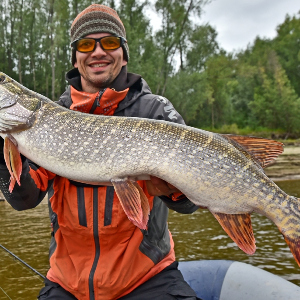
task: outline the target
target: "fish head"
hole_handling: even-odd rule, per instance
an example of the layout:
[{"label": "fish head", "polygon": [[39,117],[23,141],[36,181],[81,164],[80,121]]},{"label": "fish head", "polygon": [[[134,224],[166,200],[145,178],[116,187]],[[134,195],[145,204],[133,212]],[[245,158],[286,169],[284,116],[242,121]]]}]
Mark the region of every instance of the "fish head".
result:
[{"label": "fish head", "polygon": [[12,79],[3,73],[0,73],[0,109],[1,109],[12,106],[13,105],[17,103],[18,96],[18,92],[20,92],[20,90],[16,89],[16,88],[12,83]]},{"label": "fish head", "polygon": [[16,104],[17,102],[25,108],[31,111],[36,111],[40,107],[41,103],[40,95],[28,89],[14,80],[4,73],[0,71],[0,109]]},{"label": "fish head", "polygon": [[14,80],[1,71],[0,74],[0,133],[9,133],[18,131],[23,130],[29,128],[33,124],[35,117],[35,113],[41,106],[41,98],[35,93],[31,91]]}]

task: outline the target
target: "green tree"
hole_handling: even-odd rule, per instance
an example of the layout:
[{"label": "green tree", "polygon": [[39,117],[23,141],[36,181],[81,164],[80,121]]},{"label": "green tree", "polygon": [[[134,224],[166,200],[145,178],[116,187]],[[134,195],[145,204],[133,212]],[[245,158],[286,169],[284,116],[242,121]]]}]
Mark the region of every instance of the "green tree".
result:
[{"label": "green tree", "polygon": [[197,72],[190,73],[186,71],[179,70],[175,75],[169,78],[168,85],[165,96],[170,99],[174,106],[182,116],[187,124],[192,126],[196,126],[203,125],[202,120],[199,120],[199,112],[201,112],[206,103],[211,96],[209,86],[207,81],[206,74]]},{"label": "green tree", "polygon": [[280,24],[277,28],[277,36],[273,42],[274,48],[279,58],[280,62],[282,66],[285,70],[288,77],[293,87],[299,96],[300,96],[300,40],[300,11],[297,18],[296,16],[291,17],[287,15],[283,24]]},{"label": "green tree", "polygon": [[[254,95],[254,100],[250,104],[253,114],[258,121],[258,124],[273,129],[283,129],[288,134],[296,132],[299,132],[300,124],[299,114],[300,112],[300,99],[291,85],[285,71],[279,63],[276,53],[273,50],[269,55],[269,62],[267,68],[261,67],[259,76],[260,74],[261,85],[256,87]],[[270,68],[272,72],[270,77]]]},{"label": "green tree", "polygon": [[229,93],[231,109],[231,116],[229,120],[228,120],[230,124],[236,124],[239,128],[252,127],[257,125],[253,123],[252,117],[252,113],[249,107],[249,103],[253,100],[255,87],[257,86],[256,82],[256,78],[258,69],[256,65],[251,65],[243,63],[241,61],[235,60],[236,65],[233,70],[232,79],[227,82],[227,89]]},{"label": "green tree", "polygon": [[168,77],[174,72],[174,62],[177,54],[180,56],[180,61],[183,61],[183,57],[186,49],[185,43],[189,40],[189,36],[192,31],[192,17],[199,18],[201,14],[203,6],[208,1],[202,0],[191,0],[187,1],[181,0],[156,0],[155,6],[157,14],[161,17],[162,23],[162,27],[155,35],[157,46],[162,54],[162,63],[159,70],[159,83],[155,92],[159,94],[164,95],[166,88]]},{"label": "green tree", "polygon": [[187,62],[186,64],[188,69],[195,72],[199,72],[205,70],[205,65],[208,59],[219,52],[219,46],[216,40],[217,36],[217,31],[208,24],[201,26],[196,26],[189,38],[190,47],[188,47],[186,57]]},{"label": "green tree", "polygon": [[152,29],[150,25],[150,20],[145,15],[145,11],[149,5],[148,1],[125,0],[121,2],[118,12],[126,29],[126,33],[130,52],[130,58],[128,66],[128,71],[135,73],[142,74],[150,86],[153,87],[158,83],[157,78],[157,70],[161,61],[159,50],[155,47],[152,35]]},{"label": "green tree", "polygon": [[18,0],[7,0],[2,4],[4,4],[2,17],[3,19],[4,38],[3,42],[4,42],[5,61],[7,61],[6,66],[8,75],[16,79],[16,74],[14,69],[16,65],[17,58],[16,57],[15,51],[14,51],[17,39],[17,34],[15,26],[17,21]]},{"label": "green tree", "polygon": [[2,16],[2,18],[0,18],[0,28],[1,26],[2,30],[0,30],[0,38],[1,42],[0,49],[0,70],[4,70],[8,69],[7,62],[7,49],[8,45],[7,40],[7,30],[5,21],[6,11],[6,1],[2,1],[1,3],[0,1],[0,16]]},{"label": "green tree", "polygon": [[231,118],[232,111],[231,102],[229,85],[228,84],[234,77],[233,66],[234,62],[232,59],[231,55],[227,55],[225,52],[221,51],[221,53],[210,58],[208,60],[206,64],[206,74],[209,86],[210,94],[211,95],[207,100],[206,106],[204,108],[204,118],[206,115],[206,126],[209,126],[211,128],[216,128],[229,123]]}]

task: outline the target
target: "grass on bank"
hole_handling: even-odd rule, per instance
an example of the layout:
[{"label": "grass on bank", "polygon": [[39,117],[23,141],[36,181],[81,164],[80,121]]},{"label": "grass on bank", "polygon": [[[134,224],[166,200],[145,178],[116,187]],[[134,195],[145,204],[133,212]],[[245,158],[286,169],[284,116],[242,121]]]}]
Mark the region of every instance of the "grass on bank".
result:
[{"label": "grass on bank", "polygon": [[222,127],[218,128],[202,128],[202,129],[222,134],[234,134],[239,135],[254,136],[272,139],[280,141],[286,145],[293,145],[300,146],[300,132],[291,134],[279,129],[280,130],[275,130],[267,128],[261,127],[253,129],[253,128],[248,127],[242,128],[238,128],[237,124],[233,124],[229,125],[223,125]]}]

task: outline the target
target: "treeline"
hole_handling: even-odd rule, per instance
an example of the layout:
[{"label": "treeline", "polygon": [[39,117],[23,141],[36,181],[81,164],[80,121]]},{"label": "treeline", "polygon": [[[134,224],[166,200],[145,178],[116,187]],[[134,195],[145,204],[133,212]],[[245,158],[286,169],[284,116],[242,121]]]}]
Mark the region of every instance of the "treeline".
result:
[{"label": "treeline", "polygon": [[[153,92],[164,96],[171,100],[175,107],[183,116],[187,124],[196,127],[235,133],[267,132],[288,137],[300,137],[300,14],[293,16],[287,15],[285,21],[277,27],[277,35],[273,40],[257,38],[245,49],[237,53],[228,53],[217,44],[217,31],[210,24],[201,25],[201,14],[209,0],[157,0],[149,2],[148,0],[127,0],[119,1],[110,0],[96,2],[108,5],[117,10],[126,28],[130,54],[128,71],[141,74],[147,81]],[[80,0],[2,0],[0,7],[1,42],[0,47],[0,69],[27,87],[56,101],[66,87],[65,74],[72,67],[70,61],[70,45],[69,30],[73,20],[79,12],[96,1]],[[158,15],[161,22],[159,29],[154,31],[149,18],[154,14]]]}]

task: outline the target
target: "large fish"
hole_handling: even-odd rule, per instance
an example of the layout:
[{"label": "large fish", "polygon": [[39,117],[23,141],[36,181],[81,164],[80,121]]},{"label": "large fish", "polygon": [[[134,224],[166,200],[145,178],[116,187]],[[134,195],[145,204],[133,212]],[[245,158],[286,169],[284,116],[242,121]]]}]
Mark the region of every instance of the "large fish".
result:
[{"label": "large fish", "polygon": [[158,177],[172,184],[185,194],[195,204],[209,209],[224,229],[243,251],[249,254],[255,253],[255,240],[252,232],[250,213],[256,212],[265,216],[275,223],[283,235],[299,265],[300,265],[300,203],[298,198],[288,195],[264,174],[263,168],[275,159],[283,150],[281,143],[264,139],[218,134],[182,125],[157,120],[84,114],[66,109],[46,98],[27,89],[4,74],[0,72],[0,133],[5,139],[4,153],[11,176],[10,191],[19,179],[21,170],[19,152],[37,164],[59,175],[73,180],[92,183],[109,182],[113,184],[125,212],[130,220],[143,230],[147,228],[149,205],[146,197],[135,180],[152,176]]}]

